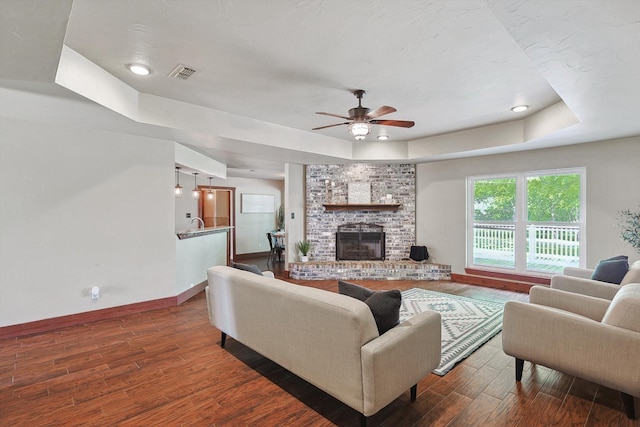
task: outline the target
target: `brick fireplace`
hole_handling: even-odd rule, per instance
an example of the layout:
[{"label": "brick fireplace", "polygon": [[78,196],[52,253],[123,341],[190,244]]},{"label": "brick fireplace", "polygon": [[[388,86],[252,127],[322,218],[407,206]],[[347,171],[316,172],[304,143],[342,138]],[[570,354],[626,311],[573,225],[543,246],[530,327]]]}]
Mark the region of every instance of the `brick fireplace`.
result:
[{"label": "brick fireplace", "polygon": [[[311,262],[290,262],[288,267],[290,278],[304,280],[450,280],[451,265],[418,262],[408,259],[411,246],[415,244],[415,209],[416,201],[415,166],[406,164],[352,164],[348,165],[306,165],[306,238],[312,242]],[[339,236],[344,231],[351,234],[347,240],[347,255],[344,254]],[[354,193],[354,186],[358,192],[356,202],[349,205],[349,195]],[[376,253],[377,245],[385,245],[381,253]],[[373,237],[370,232],[377,233],[375,245],[372,241]],[[380,258],[375,260],[363,260],[362,257]],[[360,229],[353,225],[363,225]]]},{"label": "brick fireplace", "polygon": [[[401,260],[408,257],[411,245],[415,245],[415,200],[416,196],[415,175],[415,165],[407,164],[370,164],[359,163],[346,165],[306,165],[306,237],[313,245],[311,260],[336,262],[336,233],[341,225],[362,223],[384,226],[385,240],[384,260]],[[385,203],[389,198],[398,205],[398,209],[388,210],[367,209],[366,203],[362,203],[362,208],[345,210],[326,210],[324,204],[349,204],[349,183],[366,183],[370,191],[371,204]]]}]

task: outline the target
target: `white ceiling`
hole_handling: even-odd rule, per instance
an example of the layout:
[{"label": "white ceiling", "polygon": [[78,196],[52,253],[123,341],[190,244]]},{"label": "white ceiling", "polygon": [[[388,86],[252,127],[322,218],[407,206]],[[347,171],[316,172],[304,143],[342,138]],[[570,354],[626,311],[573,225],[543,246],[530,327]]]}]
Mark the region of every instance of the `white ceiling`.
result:
[{"label": "white ceiling", "polygon": [[[228,165],[228,176],[274,177],[282,174],[284,163],[329,163],[359,161],[420,162],[553,146],[640,135],[640,0],[400,0],[217,0],[1,0],[0,5],[0,86],[37,91],[67,98],[81,99],[75,93],[126,118],[113,118],[113,125],[126,132],[158,135],[178,141]],[[313,113],[321,111],[344,115],[357,104],[352,89],[367,90],[362,104],[372,109],[388,104],[399,110],[383,118],[416,121],[413,129],[377,126],[364,143],[354,143],[344,125],[313,132],[311,128],[345,121]],[[124,66],[135,61],[149,66],[153,73],[145,78],[132,75]],[[187,81],[167,76],[180,63],[197,70]],[[509,108],[520,103],[532,106],[526,113],[514,114]],[[385,143],[374,140],[380,132],[391,138]],[[105,113],[103,107],[86,110]]]}]

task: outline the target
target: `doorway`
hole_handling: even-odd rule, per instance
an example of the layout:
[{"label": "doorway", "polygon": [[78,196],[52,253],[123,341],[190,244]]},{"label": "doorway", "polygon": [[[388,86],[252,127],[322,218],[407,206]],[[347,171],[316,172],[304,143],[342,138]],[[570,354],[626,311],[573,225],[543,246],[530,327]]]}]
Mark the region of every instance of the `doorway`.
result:
[{"label": "doorway", "polygon": [[227,233],[227,252],[228,256],[227,263],[229,266],[231,258],[232,260],[235,256],[235,212],[234,208],[235,204],[235,187],[220,187],[198,186],[202,197],[199,197],[199,217],[203,219],[205,227],[222,227],[229,226],[233,228]]}]

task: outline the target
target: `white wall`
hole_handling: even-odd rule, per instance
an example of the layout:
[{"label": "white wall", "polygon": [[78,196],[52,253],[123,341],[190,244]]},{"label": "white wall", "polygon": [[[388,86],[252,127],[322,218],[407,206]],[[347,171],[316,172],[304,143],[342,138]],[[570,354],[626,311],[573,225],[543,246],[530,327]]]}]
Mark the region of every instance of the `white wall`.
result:
[{"label": "white wall", "polygon": [[[174,147],[173,142],[109,132],[42,124],[14,119],[0,118],[0,185],[2,192],[0,203],[0,326],[9,325],[172,296],[176,294],[176,247],[174,229]],[[88,290],[93,286],[100,286],[102,297],[95,303],[91,302]]]},{"label": "white wall", "polygon": [[235,213],[236,221],[235,225],[236,243],[236,254],[245,254],[263,252],[268,252],[269,248],[266,233],[275,229],[276,223],[276,213],[242,213],[241,208],[241,196],[243,193],[256,194],[270,194],[274,195],[274,208],[276,212],[280,205],[284,202],[282,197],[284,185],[284,181],[278,180],[269,180],[245,178],[230,177],[226,179],[213,179],[212,184],[214,186],[235,187]]},{"label": "white wall", "polygon": [[226,265],[227,259],[227,232],[220,232],[181,240],[176,237],[176,256],[177,262],[176,285],[175,294],[179,294],[184,291],[206,280],[207,280],[207,269],[212,266],[217,265]]},{"label": "white wall", "polygon": [[426,244],[435,261],[451,265],[454,273],[464,273],[466,238],[466,176],[575,167],[586,167],[587,266],[592,267],[601,259],[624,253],[634,260],[640,257],[630,245],[621,240],[616,224],[617,212],[623,209],[639,210],[640,206],[640,136],[625,139],[598,142],[524,152],[421,164],[417,168],[416,236],[418,244]]},{"label": "white wall", "polygon": [[[295,249],[295,243],[306,238],[306,231],[305,226],[306,222],[305,195],[305,168],[303,165],[287,163],[285,167],[285,218],[286,240],[285,244],[286,254],[286,267],[291,262],[298,261],[298,255]],[[294,214],[294,218],[291,218],[291,214]]]}]

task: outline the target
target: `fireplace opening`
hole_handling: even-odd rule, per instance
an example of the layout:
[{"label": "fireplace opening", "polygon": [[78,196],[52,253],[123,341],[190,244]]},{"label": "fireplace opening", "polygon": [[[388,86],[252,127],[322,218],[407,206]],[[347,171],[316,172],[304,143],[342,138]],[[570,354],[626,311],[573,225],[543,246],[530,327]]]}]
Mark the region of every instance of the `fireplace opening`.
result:
[{"label": "fireplace opening", "polygon": [[336,260],[385,260],[385,234],[383,227],[375,224],[359,223],[351,223],[339,226],[336,235]]}]

